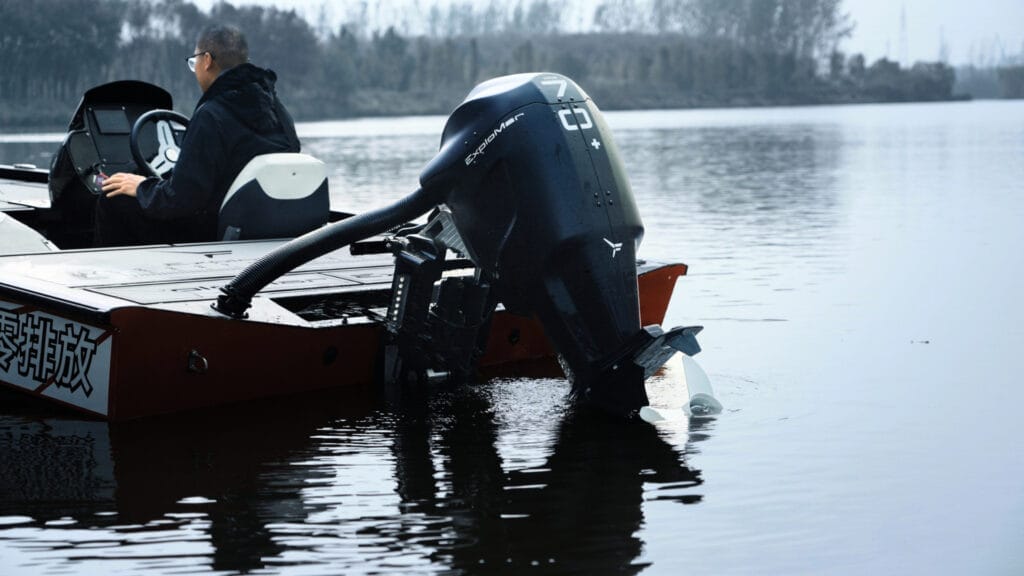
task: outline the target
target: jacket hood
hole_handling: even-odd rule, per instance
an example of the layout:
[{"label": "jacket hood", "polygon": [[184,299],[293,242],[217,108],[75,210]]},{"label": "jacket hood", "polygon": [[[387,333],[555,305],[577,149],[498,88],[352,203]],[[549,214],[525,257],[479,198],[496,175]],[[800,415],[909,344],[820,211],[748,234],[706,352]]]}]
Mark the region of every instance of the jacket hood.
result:
[{"label": "jacket hood", "polygon": [[250,63],[245,63],[222,72],[198,102],[197,109],[208,101],[217,100],[241,122],[257,133],[268,133],[280,130],[281,122],[277,115],[275,85],[277,77],[272,70],[260,68]]}]

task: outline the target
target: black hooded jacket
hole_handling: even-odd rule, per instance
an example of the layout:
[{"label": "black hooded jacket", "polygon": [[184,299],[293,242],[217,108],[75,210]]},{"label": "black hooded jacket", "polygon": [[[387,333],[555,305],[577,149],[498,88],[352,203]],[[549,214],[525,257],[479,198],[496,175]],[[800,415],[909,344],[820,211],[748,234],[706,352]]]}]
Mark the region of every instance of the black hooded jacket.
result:
[{"label": "black hooded jacket", "polygon": [[233,181],[248,162],[257,155],[281,152],[299,152],[300,146],[291,116],[277,98],[275,90],[276,73],[245,63],[221,73],[200,99],[191,118],[180,149],[180,155],[170,179],[149,178],[141,183],[136,191],[139,203],[147,217],[162,220],[180,220],[188,230],[180,241],[215,241],[217,217],[221,203]]}]

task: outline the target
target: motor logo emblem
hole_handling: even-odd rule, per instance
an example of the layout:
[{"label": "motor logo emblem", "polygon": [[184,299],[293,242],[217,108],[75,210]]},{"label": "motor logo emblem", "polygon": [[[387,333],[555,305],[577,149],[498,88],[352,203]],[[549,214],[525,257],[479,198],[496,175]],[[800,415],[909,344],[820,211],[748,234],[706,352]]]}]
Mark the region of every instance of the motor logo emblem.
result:
[{"label": "motor logo emblem", "polygon": [[615,258],[617,254],[622,248],[622,242],[615,243],[604,237],[604,241],[612,250],[612,258]]}]

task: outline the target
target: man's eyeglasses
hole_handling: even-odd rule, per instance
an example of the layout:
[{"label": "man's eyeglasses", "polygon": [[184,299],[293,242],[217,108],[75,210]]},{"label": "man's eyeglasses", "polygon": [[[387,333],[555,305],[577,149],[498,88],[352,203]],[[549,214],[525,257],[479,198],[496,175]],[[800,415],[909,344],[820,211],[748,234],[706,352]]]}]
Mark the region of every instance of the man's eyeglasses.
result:
[{"label": "man's eyeglasses", "polygon": [[208,51],[203,51],[192,55],[186,59],[188,67],[191,72],[195,72],[196,65],[198,57],[204,54],[210,54],[211,59],[215,59],[214,55]]}]

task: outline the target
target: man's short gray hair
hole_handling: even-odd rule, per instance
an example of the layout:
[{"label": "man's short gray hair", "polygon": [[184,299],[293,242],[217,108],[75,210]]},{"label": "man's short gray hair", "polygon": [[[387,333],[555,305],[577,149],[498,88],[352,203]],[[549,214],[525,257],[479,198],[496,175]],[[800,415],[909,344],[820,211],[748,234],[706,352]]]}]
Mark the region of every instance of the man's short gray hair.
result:
[{"label": "man's short gray hair", "polygon": [[211,25],[202,30],[198,37],[196,45],[199,50],[210,52],[221,69],[226,70],[247,62],[249,58],[247,42],[244,35],[238,28],[228,25]]}]

